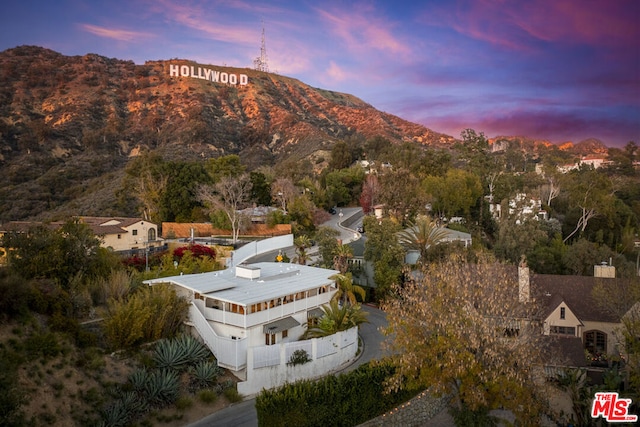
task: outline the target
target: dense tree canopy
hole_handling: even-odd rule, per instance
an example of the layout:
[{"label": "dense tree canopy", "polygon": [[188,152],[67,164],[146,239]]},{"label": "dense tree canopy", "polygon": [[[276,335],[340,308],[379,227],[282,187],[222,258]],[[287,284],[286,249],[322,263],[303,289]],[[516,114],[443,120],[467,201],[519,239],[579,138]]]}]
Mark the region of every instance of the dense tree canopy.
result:
[{"label": "dense tree canopy", "polygon": [[537,425],[545,402],[534,380],[535,368],[540,361],[540,325],[527,323],[523,318],[536,319],[537,309],[534,303],[523,304],[519,302],[517,288],[506,274],[490,260],[471,266],[460,259],[453,258],[446,262],[428,267],[418,279],[395,288],[397,298],[389,299],[384,306],[389,322],[387,332],[390,336],[389,349],[398,370],[390,386],[399,388],[404,384],[410,388],[430,387],[435,393],[450,394],[453,398],[453,406],[459,411],[470,411],[475,414],[481,414],[496,407],[513,410],[519,423],[526,425]]}]

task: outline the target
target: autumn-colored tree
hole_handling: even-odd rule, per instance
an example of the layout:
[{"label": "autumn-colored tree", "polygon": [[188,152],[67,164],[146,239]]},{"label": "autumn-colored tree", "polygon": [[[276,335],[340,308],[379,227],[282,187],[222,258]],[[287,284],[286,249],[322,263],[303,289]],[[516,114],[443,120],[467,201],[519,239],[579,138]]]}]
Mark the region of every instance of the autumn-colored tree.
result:
[{"label": "autumn-colored tree", "polygon": [[534,379],[540,362],[540,324],[536,322],[538,312],[534,302],[519,302],[518,280],[509,275],[503,267],[489,260],[471,265],[456,256],[443,263],[426,267],[419,279],[394,289],[396,296],[383,305],[389,322],[386,332],[390,338],[386,345],[398,370],[388,385],[393,389],[404,386],[410,388],[430,388],[433,392],[452,396],[451,405],[459,413],[486,414],[490,409],[501,408],[512,410],[521,425],[538,425],[545,403]]},{"label": "autumn-colored tree", "polygon": [[370,213],[372,211],[378,200],[378,196],[380,192],[380,187],[377,176],[373,174],[368,174],[365,179],[362,186],[362,190],[359,201],[365,215]]}]

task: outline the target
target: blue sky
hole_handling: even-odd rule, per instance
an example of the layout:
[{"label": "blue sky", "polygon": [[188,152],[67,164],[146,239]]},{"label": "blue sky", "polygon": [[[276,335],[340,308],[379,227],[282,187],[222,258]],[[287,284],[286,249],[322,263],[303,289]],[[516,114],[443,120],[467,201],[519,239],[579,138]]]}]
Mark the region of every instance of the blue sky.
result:
[{"label": "blue sky", "polygon": [[311,86],[353,94],[378,109],[456,137],[467,127],[491,137],[502,135],[522,135],[558,143],[595,137],[609,146],[623,146],[630,140],[640,144],[640,0],[548,0],[336,1],[276,0],[267,2],[190,0],[113,0],[101,2],[90,0],[7,0],[0,6],[0,51],[21,45],[41,45],[66,55],[98,54],[142,64],[147,60],[182,58],[205,64],[250,67],[260,52],[261,31],[264,22],[269,70],[298,79]]}]

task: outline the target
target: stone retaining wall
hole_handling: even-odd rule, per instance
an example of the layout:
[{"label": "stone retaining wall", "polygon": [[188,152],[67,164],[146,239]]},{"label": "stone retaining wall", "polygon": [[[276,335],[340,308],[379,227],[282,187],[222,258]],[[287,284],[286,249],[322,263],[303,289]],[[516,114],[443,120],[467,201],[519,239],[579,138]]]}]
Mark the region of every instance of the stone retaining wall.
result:
[{"label": "stone retaining wall", "polygon": [[396,426],[400,427],[423,426],[432,418],[446,408],[448,398],[444,397],[439,398],[431,396],[427,391],[421,393],[409,401],[402,405],[385,414],[360,425],[360,427],[381,427]]}]

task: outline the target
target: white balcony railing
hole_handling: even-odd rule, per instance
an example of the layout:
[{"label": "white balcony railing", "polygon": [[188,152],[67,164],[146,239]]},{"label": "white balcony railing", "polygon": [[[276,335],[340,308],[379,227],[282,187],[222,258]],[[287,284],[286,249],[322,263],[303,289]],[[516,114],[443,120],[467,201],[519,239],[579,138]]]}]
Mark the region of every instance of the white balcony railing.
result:
[{"label": "white balcony railing", "polygon": [[198,307],[205,319],[225,324],[244,328],[248,328],[265,323],[314,308],[329,303],[333,293],[322,294],[298,300],[255,313],[244,315],[223,310],[205,307],[201,302],[197,303]]}]

